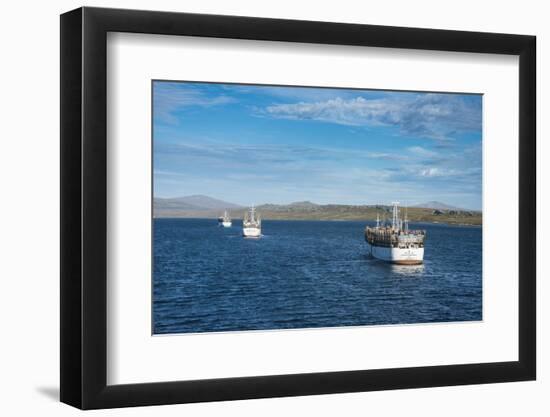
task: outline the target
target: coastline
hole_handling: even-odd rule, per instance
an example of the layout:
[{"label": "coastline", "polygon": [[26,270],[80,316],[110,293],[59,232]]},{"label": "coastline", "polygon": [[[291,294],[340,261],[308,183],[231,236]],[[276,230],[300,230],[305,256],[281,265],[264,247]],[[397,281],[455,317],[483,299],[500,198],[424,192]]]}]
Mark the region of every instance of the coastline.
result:
[{"label": "coastline", "polygon": [[[377,219],[366,219],[358,218],[354,219],[350,218],[343,219],[341,218],[323,219],[301,218],[274,218],[262,216],[262,221],[276,222],[283,221],[301,221],[324,222],[356,222],[358,223],[375,222]],[[452,226],[459,227],[469,227],[480,228],[484,225],[481,223],[465,223],[453,222],[431,221],[415,221],[411,220],[409,224],[423,225],[421,224],[430,225]],[[209,216],[153,216],[152,220],[167,219],[175,220],[179,219],[190,220],[216,220],[217,217]],[[234,220],[243,220],[239,218],[234,218]]]}]

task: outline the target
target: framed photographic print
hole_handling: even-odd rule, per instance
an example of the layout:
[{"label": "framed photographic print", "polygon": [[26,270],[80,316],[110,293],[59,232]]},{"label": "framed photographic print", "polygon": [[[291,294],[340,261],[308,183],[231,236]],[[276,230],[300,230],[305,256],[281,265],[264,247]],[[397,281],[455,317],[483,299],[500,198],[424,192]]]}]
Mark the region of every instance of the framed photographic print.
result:
[{"label": "framed photographic print", "polygon": [[526,36],[228,16],[90,8],[82,8],[61,15],[61,401],[85,409],[531,380],[536,376],[535,253],[536,246],[535,171],[535,37]]}]

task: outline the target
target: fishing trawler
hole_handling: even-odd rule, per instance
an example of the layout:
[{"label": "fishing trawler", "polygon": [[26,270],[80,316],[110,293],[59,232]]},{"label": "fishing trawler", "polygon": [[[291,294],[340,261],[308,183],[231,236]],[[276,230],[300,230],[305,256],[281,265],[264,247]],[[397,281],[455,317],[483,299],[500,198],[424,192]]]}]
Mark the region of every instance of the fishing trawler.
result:
[{"label": "fishing trawler", "polygon": [[377,222],[375,227],[367,226],[365,230],[365,238],[370,255],[376,258],[396,264],[409,265],[417,265],[423,263],[424,251],[424,242],[426,234],[425,230],[409,230],[408,220],[406,211],[403,220],[400,216],[399,202],[392,202],[392,220],[391,224],[386,224],[385,220],[381,225],[379,215],[377,217]]},{"label": "fishing trawler", "polygon": [[249,238],[261,238],[261,220],[260,215],[256,213],[254,206],[253,206],[244,214],[243,223],[243,236]]},{"label": "fishing trawler", "polygon": [[223,216],[219,217],[218,220],[218,225],[224,227],[231,227],[232,225],[231,217],[229,215],[227,211],[224,211],[224,212]]}]

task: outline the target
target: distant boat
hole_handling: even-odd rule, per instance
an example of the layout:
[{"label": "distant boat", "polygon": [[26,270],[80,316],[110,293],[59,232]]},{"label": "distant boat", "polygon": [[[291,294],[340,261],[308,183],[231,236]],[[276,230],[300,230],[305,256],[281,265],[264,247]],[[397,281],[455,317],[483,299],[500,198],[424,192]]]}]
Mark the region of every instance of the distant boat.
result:
[{"label": "distant boat", "polygon": [[231,217],[229,215],[227,211],[224,211],[224,212],[223,216],[219,217],[218,220],[218,225],[224,227],[231,227],[232,225]]},{"label": "distant boat", "polygon": [[381,224],[378,216],[376,227],[371,227],[367,226],[365,230],[365,238],[371,256],[386,261],[397,264],[408,265],[417,265],[423,263],[424,249],[424,242],[426,234],[424,230],[409,230],[407,214],[403,221],[399,215],[399,203],[393,202],[392,221],[391,225]]},{"label": "distant boat", "polygon": [[261,220],[260,215],[256,213],[254,206],[253,206],[244,214],[243,223],[243,236],[249,238],[261,238]]}]

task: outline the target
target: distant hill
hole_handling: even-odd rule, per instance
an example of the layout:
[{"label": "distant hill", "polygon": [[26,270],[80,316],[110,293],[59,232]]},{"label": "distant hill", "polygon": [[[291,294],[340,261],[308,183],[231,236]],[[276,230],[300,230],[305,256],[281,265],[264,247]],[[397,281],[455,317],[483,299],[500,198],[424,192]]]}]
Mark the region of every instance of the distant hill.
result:
[{"label": "distant hill", "polygon": [[320,205],[311,202],[309,201],[302,201],[298,202],[294,202],[289,204],[288,206],[292,207],[301,208],[306,208],[310,209],[318,207]]},{"label": "distant hill", "polygon": [[[155,198],[153,204],[154,213],[155,217],[188,217],[189,214],[197,215],[197,213],[210,214],[214,211],[218,216],[220,211],[227,210],[232,210],[243,209],[239,205],[210,197],[203,195],[193,195],[173,198]],[[210,217],[208,214],[206,217]]]},{"label": "distant hill", "polygon": [[274,204],[264,204],[257,207],[258,210],[266,211],[281,212],[292,212],[315,211],[322,206],[308,201],[302,201],[300,202],[295,202],[288,204],[284,205]]},{"label": "distant hill", "polygon": [[[383,205],[353,205],[331,204],[321,205],[307,201],[291,203],[285,205],[271,204],[258,205],[257,209],[263,219],[298,220],[357,220],[374,221],[379,214],[381,219],[389,219],[391,215],[391,206]],[[408,217],[411,222],[428,222],[458,224],[479,225],[483,222],[481,212],[458,209],[452,209],[442,208],[438,209],[423,207],[408,207],[407,212]],[[442,207],[452,207],[442,203],[438,203]]]},{"label": "distant hill", "polygon": [[[382,219],[391,217],[391,207],[386,205],[366,205],[318,204],[308,201],[301,201],[288,204],[264,204],[256,207],[263,220],[350,220],[375,221],[378,215]],[[234,220],[242,219],[246,207],[201,195],[184,197],[166,199],[158,198],[154,200],[154,217],[205,218],[217,218],[226,209]],[[428,222],[458,224],[480,225],[482,221],[481,212],[458,209],[442,203],[433,201],[420,205],[423,207],[408,207],[407,212],[410,222]]]},{"label": "distant hill", "polygon": [[421,208],[425,208],[443,210],[452,210],[465,211],[465,209],[454,206],[449,205],[441,202],[435,201],[430,201],[423,203],[410,206],[410,207]]}]

